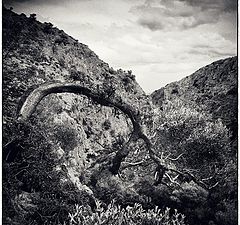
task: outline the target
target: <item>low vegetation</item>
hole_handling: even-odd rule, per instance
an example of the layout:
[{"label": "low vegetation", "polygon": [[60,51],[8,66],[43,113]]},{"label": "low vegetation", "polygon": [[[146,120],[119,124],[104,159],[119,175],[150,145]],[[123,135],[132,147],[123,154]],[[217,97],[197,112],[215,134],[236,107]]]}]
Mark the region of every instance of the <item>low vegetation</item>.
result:
[{"label": "low vegetation", "polygon": [[73,213],[69,213],[70,221],[70,225],[93,225],[91,224],[100,225],[110,225],[108,224],[115,225],[185,225],[184,218],[186,217],[175,210],[174,212],[170,212],[169,207],[164,210],[160,209],[156,206],[154,209],[148,210],[144,210],[140,204],[135,203],[133,207],[129,206],[123,209],[120,205],[116,205],[113,200],[108,206],[102,207],[101,203],[98,202],[97,207],[94,213],[92,210],[82,206],[76,205]]}]

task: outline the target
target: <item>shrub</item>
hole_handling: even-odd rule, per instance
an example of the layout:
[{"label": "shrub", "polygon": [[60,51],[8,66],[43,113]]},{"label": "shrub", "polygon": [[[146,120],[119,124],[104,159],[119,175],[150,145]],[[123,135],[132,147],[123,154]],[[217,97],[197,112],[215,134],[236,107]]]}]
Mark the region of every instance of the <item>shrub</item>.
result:
[{"label": "shrub", "polygon": [[36,20],[36,14],[34,13],[32,14],[30,14],[30,19],[35,20]]},{"label": "shrub", "polygon": [[[3,162],[3,194],[4,198],[3,207],[4,214],[3,217],[4,222],[8,219],[12,220],[7,224],[19,224],[23,225],[30,224],[62,224],[68,217],[68,212],[72,210],[75,204],[84,205],[88,205],[94,208],[94,199],[88,195],[85,191],[81,191],[69,180],[66,181],[68,174],[65,167],[61,167],[61,170],[56,170],[56,166],[59,165],[59,161],[56,161],[56,157],[54,149],[54,145],[49,143],[47,132],[50,131],[45,129],[40,125],[40,121],[32,118],[32,124],[20,124],[16,123],[14,127],[16,141],[11,144],[10,154],[12,155],[10,162]],[[74,131],[70,128],[57,126],[54,131],[57,139],[59,137],[63,145],[67,145],[74,147],[75,143],[71,141],[74,137]],[[5,148],[4,151],[9,150]]]},{"label": "shrub", "polygon": [[109,119],[107,119],[107,121],[106,119],[102,125],[103,129],[108,130],[111,128],[111,123]]},{"label": "shrub", "polygon": [[132,70],[129,70],[128,73],[128,77],[134,81],[136,80],[135,77],[136,76],[132,74]]},{"label": "shrub", "polygon": [[61,35],[56,36],[54,43],[59,45],[63,44],[64,45],[70,44],[69,43],[68,37],[63,34],[59,34]]},{"label": "shrub", "polygon": [[114,70],[111,66],[111,68],[109,68],[109,73],[112,74],[116,74],[116,70],[115,72]]},{"label": "shrub", "polygon": [[[153,126],[155,131],[158,130],[154,139],[156,148],[160,147],[162,155],[166,157],[165,162],[168,166],[184,172],[184,170],[194,175],[197,180],[202,180],[211,190],[209,195],[201,190],[202,188],[190,181],[190,179],[179,177],[178,181],[180,182],[182,188],[173,192],[173,200],[180,205],[182,211],[187,217],[190,224],[207,224],[203,221],[208,221],[212,220],[218,224],[234,224],[226,221],[237,216],[232,199],[236,199],[237,188],[236,187],[236,164],[231,154],[230,142],[231,143],[229,131],[220,119],[214,120],[210,114],[202,108],[187,102],[187,103],[179,99],[171,102],[164,102],[162,105],[162,110],[159,110],[154,121],[155,126]],[[226,204],[222,206],[225,200]]]},{"label": "shrub", "polygon": [[161,149],[167,154],[171,153],[171,157],[175,158],[182,153],[182,157],[173,162],[178,169],[189,169],[197,171],[194,175],[200,178],[205,178],[215,174],[221,170],[229,162],[227,162],[230,152],[230,137],[228,129],[223,124],[221,120],[214,121],[210,115],[202,109],[186,103],[180,100],[178,100],[171,102],[167,102],[167,104],[163,105],[163,111],[160,111],[155,122],[159,141],[157,141],[156,146],[162,146]]},{"label": "shrub", "polygon": [[86,78],[86,74],[85,72],[76,70],[76,68],[72,68],[70,71],[70,77],[68,77],[74,81],[84,81]]},{"label": "shrub", "polygon": [[169,208],[162,210],[157,207],[154,209],[148,210],[144,210],[140,204],[136,204],[132,207],[128,206],[125,209],[118,205],[117,206],[113,200],[107,207],[103,207],[100,202],[97,202],[97,208],[94,213],[89,207],[85,207],[77,205],[76,204],[74,212],[69,213],[70,221],[70,225],[93,225],[91,224],[100,225],[109,225],[107,224],[116,225],[175,225],[183,225],[186,223],[184,222],[185,216],[177,212],[176,210],[171,214]]},{"label": "shrub", "polygon": [[44,32],[44,33],[48,34],[52,33],[53,24],[51,23],[46,23],[45,21],[44,26],[43,30]]},{"label": "shrub", "polygon": [[73,128],[69,126],[60,125],[62,126],[56,125],[54,128],[54,134],[53,134],[58,141],[59,141],[61,148],[65,150],[67,152],[72,150],[76,147],[78,143],[77,142],[77,131]]}]

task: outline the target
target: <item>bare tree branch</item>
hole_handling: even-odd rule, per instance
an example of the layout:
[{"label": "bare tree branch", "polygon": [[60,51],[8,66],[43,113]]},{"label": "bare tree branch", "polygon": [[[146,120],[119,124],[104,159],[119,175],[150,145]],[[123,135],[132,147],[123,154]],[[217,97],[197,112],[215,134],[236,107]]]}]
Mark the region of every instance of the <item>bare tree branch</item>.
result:
[{"label": "bare tree branch", "polygon": [[169,158],[171,154],[170,152],[164,159],[165,160]]},{"label": "bare tree branch", "polygon": [[140,160],[142,161],[132,163],[128,162],[123,162],[121,168],[121,170],[128,169],[126,168],[132,167],[144,165],[144,166],[148,166],[154,162],[151,161],[147,162],[146,160]]},{"label": "bare tree branch", "polygon": [[164,174],[168,177],[168,178],[170,181],[171,182],[178,185],[179,187],[180,185],[180,184],[174,180],[179,176],[177,176],[174,178],[173,178],[167,173]]},{"label": "bare tree branch", "polygon": [[137,166],[142,164],[146,161],[143,160],[138,162],[132,163],[128,162],[124,162],[124,165],[122,167],[126,168],[131,167]]},{"label": "bare tree branch", "polygon": [[184,155],[184,153],[181,154],[177,157],[176,158],[172,158],[168,157],[169,160],[173,161],[177,161],[180,157]]},{"label": "bare tree branch", "polygon": [[178,170],[170,168],[168,170],[176,173],[183,176],[183,177],[187,177],[191,180],[195,182],[197,184],[207,190],[209,190],[209,187],[203,182],[198,179],[192,174],[191,173],[186,171],[187,172],[182,172]]},{"label": "bare tree branch", "polygon": [[211,177],[200,179],[203,181],[211,180],[214,176],[209,176]]},{"label": "bare tree branch", "polygon": [[220,183],[218,182],[215,183],[215,184],[209,187],[209,190],[213,189],[215,187]]}]

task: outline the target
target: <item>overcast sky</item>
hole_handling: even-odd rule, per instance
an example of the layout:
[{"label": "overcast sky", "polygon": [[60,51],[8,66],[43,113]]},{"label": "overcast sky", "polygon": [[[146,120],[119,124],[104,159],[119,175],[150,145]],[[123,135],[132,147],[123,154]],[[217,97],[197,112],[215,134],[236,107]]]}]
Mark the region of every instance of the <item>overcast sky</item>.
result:
[{"label": "overcast sky", "polygon": [[198,69],[216,60],[236,55],[237,21],[237,0],[5,0],[6,7],[12,6],[14,11],[18,13],[24,12],[25,14],[36,13],[38,20],[50,22],[81,42],[88,45],[97,55],[115,69],[120,68],[127,70],[132,70],[136,76],[137,80],[144,90],[149,93],[169,83],[180,79],[192,73]]}]

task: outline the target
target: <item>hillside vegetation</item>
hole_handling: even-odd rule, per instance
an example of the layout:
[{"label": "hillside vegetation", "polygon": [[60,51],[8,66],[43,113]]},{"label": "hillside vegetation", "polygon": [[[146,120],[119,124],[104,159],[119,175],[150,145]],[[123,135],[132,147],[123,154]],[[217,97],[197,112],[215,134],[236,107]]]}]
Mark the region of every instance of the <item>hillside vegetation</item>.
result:
[{"label": "hillside vegetation", "polygon": [[237,57],[233,57],[217,61],[200,69],[193,74],[179,81],[169,84],[163,88],[157,90],[151,94],[154,104],[161,106],[167,100],[181,99],[186,102],[190,102],[198,107],[202,107],[212,115],[214,120],[221,119],[225,125],[229,128],[231,132],[232,150],[234,154],[237,152],[237,147],[238,123],[237,119],[238,105],[238,87],[237,83],[238,77],[237,69],[238,69]]},{"label": "hillside vegetation", "polygon": [[[236,98],[236,58],[228,59],[216,63],[216,70],[212,69],[211,76],[216,77],[217,82],[209,84],[200,82],[209,74],[207,68],[198,71],[181,83],[171,84],[148,97],[137,83],[131,71],[114,70],[87,47],[49,23],[41,23],[36,20],[36,14],[31,14],[29,18],[23,14],[19,15],[3,7],[3,171],[3,224],[25,225],[30,224],[89,224],[162,224],[167,225],[200,224],[232,225],[237,223],[237,200],[236,159],[234,150],[236,135],[234,128],[236,121],[236,110],[231,112],[235,120],[223,110],[230,105],[235,110]],[[209,96],[206,101],[202,94],[197,98],[198,88]],[[217,79],[221,71],[227,71],[222,76],[222,80]],[[197,80],[197,88],[192,84],[192,80]]]}]

